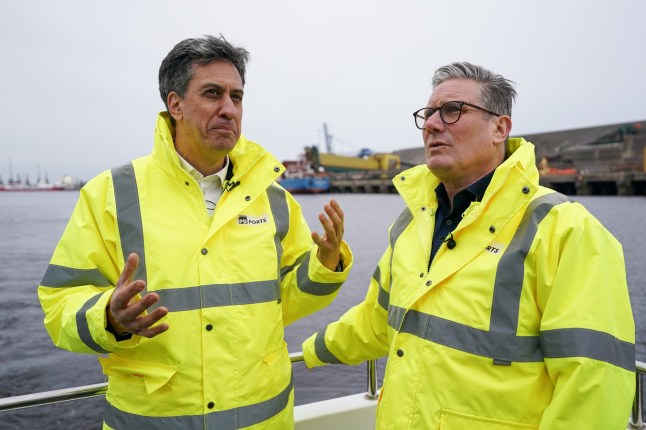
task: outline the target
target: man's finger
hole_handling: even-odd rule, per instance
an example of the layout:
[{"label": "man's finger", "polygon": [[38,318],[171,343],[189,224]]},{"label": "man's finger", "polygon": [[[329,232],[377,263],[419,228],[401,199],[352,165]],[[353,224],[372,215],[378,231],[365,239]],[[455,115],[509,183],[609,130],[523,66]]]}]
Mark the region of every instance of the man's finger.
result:
[{"label": "man's finger", "polygon": [[133,301],[126,306],[125,309],[122,309],[119,315],[119,319],[122,324],[127,325],[129,321],[133,321],[138,318],[147,311],[150,306],[151,306],[159,300],[159,296],[155,293],[150,293],[145,295],[138,300]]},{"label": "man's finger", "polygon": [[330,204],[334,209],[335,211],[342,220],[344,217],[344,213],[340,205],[336,200],[332,199],[330,200]]},{"label": "man's finger", "polygon": [[329,218],[336,236],[342,235],[343,231],[343,219],[332,205],[330,205],[325,207],[326,212],[328,217]]},{"label": "man's finger", "polygon": [[324,243],[324,242],[318,233],[314,231],[311,234],[312,239],[316,245],[320,248],[321,248]]},{"label": "man's finger", "polygon": [[156,326],[148,328],[138,330],[136,334],[143,337],[150,338],[154,337],[168,330],[168,328],[169,328],[167,324],[161,324]]},{"label": "man's finger", "polygon": [[325,230],[333,228],[332,222],[327,215],[323,213],[319,213],[319,221],[321,225]]},{"label": "man's finger", "polygon": [[139,263],[139,256],[135,253],[131,253],[126,260],[123,270],[119,279],[117,283],[117,287],[128,284],[137,268]]},{"label": "man's finger", "polygon": [[334,226],[335,232],[339,242],[341,242],[344,230],[343,231],[344,217],[344,213],[337,201],[333,199],[331,199],[326,207],[326,211]]},{"label": "man's finger", "polygon": [[[337,201],[333,199],[332,198],[326,206],[326,210],[328,213],[328,215],[335,219],[342,220],[343,220],[344,216],[344,213]],[[329,207],[330,211],[327,211]]]},{"label": "man's finger", "polygon": [[322,214],[320,214],[320,220],[325,232],[325,236],[323,239],[328,245],[333,247],[339,242],[338,238],[340,233],[338,230],[339,226],[330,219]]},{"label": "man's finger", "polygon": [[148,328],[152,326],[158,322],[168,314],[168,309],[164,307],[160,307],[145,315],[141,315],[131,321],[128,327],[134,330],[140,330]]},{"label": "man's finger", "polygon": [[110,306],[113,312],[117,312],[122,310],[126,308],[134,297],[142,291],[145,287],[145,283],[142,281],[135,281],[133,283],[121,286],[116,289],[113,294],[111,299]]}]

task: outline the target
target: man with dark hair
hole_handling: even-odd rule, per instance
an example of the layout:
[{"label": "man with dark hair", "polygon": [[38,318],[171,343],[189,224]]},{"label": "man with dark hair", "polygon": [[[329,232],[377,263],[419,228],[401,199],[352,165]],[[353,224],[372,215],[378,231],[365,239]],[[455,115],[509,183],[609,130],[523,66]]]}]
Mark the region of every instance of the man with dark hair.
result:
[{"label": "man with dark hair", "polygon": [[310,367],[333,363],[355,364],[389,354],[377,415],[378,430],[542,429],[547,430],[584,429],[617,430],[626,428],[635,390],[635,333],[621,245],[582,205],[539,184],[533,145],[521,138],[510,138],[512,104],[516,95],[512,82],[477,65],[454,63],[437,69],[433,78],[433,90],[427,105],[412,114],[424,140],[426,164],[408,169],[393,180],[407,207],[389,229],[389,244],[376,269],[365,300],[303,344],[305,363]]},{"label": "man with dark hair", "polygon": [[39,287],[39,296],[45,315],[45,327],[56,345],[72,351],[105,355],[99,359],[108,380],[103,428],[122,429],[293,429],[293,384],[290,359],[284,337],[284,326],[331,303],[352,264],[352,254],[343,240],[343,211],[333,199],[318,216],[325,234],[311,233],[294,198],[274,181],[285,169],[272,155],[240,134],[247,52],[216,36],[184,40],[175,46],[161,64],[159,75],[160,94],[168,111],[158,114],[153,153],[96,176],[81,191],[79,200]]}]

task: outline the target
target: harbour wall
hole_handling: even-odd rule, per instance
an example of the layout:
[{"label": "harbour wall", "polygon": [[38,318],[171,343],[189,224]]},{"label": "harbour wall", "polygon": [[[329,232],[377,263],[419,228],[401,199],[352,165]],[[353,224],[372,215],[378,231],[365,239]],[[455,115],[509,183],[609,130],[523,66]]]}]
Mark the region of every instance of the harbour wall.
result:
[{"label": "harbour wall", "polygon": [[[603,173],[545,174],[540,175],[539,183],[545,186],[567,195],[646,195],[646,172],[607,172]],[[398,171],[375,174],[355,173],[349,172],[331,175],[330,186],[330,193],[378,193],[382,194],[397,193],[391,179],[399,173]]]},{"label": "harbour wall", "polygon": [[[646,195],[646,121],[639,121],[627,124],[622,123],[552,132],[529,134],[522,137],[535,145],[536,159],[540,174],[540,184],[551,188],[568,195]],[[423,146],[392,151],[400,157],[402,168],[398,171],[375,171],[330,173],[331,183],[330,191],[342,193],[395,193],[392,178],[410,166],[425,164],[425,156]]]}]

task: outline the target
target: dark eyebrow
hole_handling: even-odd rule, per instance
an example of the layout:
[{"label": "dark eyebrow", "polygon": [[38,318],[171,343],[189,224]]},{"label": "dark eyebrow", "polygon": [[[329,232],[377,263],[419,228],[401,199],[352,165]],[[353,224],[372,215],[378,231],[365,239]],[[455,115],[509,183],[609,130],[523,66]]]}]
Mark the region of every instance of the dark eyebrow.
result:
[{"label": "dark eyebrow", "polygon": [[[203,91],[206,89],[214,88],[220,91],[220,92],[224,91],[224,87],[223,86],[216,83],[208,82],[201,86],[201,91]],[[244,94],[244,90],[240,88],[235,88],[231,90],[232,95],[233,94],[237,94],[242,95]]]},{"label": "dark eyebrow", "polygon": [[220,90],[224,88],[220,85],[215,83],[209,82],[205,82],[201,87],[201,89],[212,88],[220,89]]}]

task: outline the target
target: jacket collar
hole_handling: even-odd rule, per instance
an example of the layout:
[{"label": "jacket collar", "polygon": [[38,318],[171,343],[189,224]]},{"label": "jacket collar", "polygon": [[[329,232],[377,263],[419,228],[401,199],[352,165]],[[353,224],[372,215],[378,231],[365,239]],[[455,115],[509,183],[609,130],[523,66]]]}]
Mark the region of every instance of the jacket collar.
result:
[{"label": "jacket collar", "polygon": [[[510,138],[507,145],[508,157],[502,164],[497,167],[483,198],[483,201],[489,199],[503,187],[508,180],[517,181],[519,176],[526,182],[532,184],[534,189],[538,184],[538,171],[536,167],[534,151],[534,145],[522,138]],[[440,180],[428,170],[426,164],[413,167],[402,172],[393,178],[393,183],[408,207],[415,213],[418,207],[425,206],[436,208],[438,204],[434,189],[440,184]]]},{"label": "jacket collar", "polygon": [[[258,144],[247,139],[241,135],[233,150],[229,153],[230,165],[232,171],[226,176],[233,181],[250,182],[254,184],[250,190],[265,189],[282,174],[285,169],[277,159]],[[180,161],[173,142],[174,130],[168,112],[159,112],[157,119],[154,140],[153,156],[158,162],[160,166],[174,176],[182,178],[187,174],[181,166]],[[243,180],[250,177],[249,173],[253,171],[252,180]]]}]

